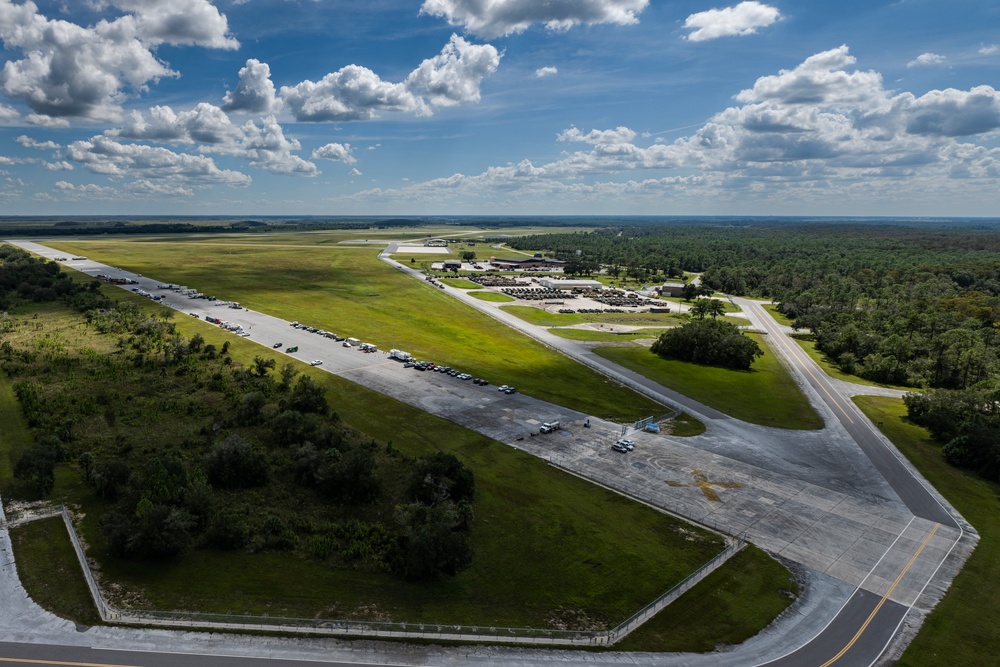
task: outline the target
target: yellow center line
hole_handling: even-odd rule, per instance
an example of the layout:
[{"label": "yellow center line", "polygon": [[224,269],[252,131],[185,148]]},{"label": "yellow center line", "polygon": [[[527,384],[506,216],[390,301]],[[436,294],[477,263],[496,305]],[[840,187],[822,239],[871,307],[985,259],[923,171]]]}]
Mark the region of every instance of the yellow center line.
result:
[{"label": "yellow center line", "polygon": [[[772,330],[771,324],[769,321],[769,317],[766,313],[759,316],[769,334],[776,336],[786,344],[785,349],[800,362],[802,369],[814,380],[817,385],[829,398],[834,405],[842,412],[844,416],[851,424],[855,423],[851,417],[832,394],[828,391],[821,381],[813,374],[807,362],[803,352],[798,348],[797,344],[787,342],[786,338],[782,332],[776,329]],[[763,313],[764,309],[758,306]]]},{"label": "yellow center line", "polygon": [[819,667],[828,667],[842,657],[856,642],[871,622],[907,572],[937,531],[941,524],[937,522],[933,528],[923,541],[918,549],[913,555],[865,621],[850,641],[832,658],[823,664]]},{"label": "yellow center line", "polygon": [[50,665],[74,667],[135,667],[133,666],[107,664],[103,663],[91,663],[75,662],[57,661],[34,659],[8,658],[0,657],[0,663],[34,664],[41,665]]}]

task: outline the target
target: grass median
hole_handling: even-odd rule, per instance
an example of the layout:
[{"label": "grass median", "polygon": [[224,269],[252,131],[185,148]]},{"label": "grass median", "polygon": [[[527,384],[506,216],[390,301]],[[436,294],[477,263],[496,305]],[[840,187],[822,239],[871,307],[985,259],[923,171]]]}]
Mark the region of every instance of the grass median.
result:
[{"label": "grass median", "polygon": [[747,422],[782,428],[806,430],[822,428],[823,421],[813,409],[788,372],[759,336],[751,335],[760,345],[765,355],[756,360],[751,371],[739,371],[662,358],[641,346],[600,347],[593,350],[599,355],[706,405]]},{"label": "grass median", "polygon": [[896,664],[900,667],[949,667],[956,664],[980,665],[990,662],[1000,646],[1000,626],[996,622],[996,582],[1000,577],[1000,534],[996,522],[1000,512],[1000,484],[988,481],[971,472],[953,467],[943,459],[940,445],[933,441],[925,429],[906,420],[906,408],[901,399],[858,396],[854,401],[921,473],[980,533],[980,541],[941,601],[926,619],[918,634]]}]

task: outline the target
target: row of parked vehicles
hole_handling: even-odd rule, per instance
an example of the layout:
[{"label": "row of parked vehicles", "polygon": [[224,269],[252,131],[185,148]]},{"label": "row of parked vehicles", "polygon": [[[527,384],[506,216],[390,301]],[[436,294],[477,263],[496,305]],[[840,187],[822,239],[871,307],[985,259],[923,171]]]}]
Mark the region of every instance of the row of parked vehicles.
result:
[{"label": "row of parked vehicles", "polygon": [[[471,380],[473,384],[481,386],[486,386],[491,383],[485,378],[474,377],[470,374],[461,371],[447,366],[440,366],[432,362],[407,360],[404,364],[404,368],[413,368],[419,371],[429,371],[443,373],[449,376],[465,381]],[[497,389],[508,394],[516,393],[516,388],[503,385]]]}]

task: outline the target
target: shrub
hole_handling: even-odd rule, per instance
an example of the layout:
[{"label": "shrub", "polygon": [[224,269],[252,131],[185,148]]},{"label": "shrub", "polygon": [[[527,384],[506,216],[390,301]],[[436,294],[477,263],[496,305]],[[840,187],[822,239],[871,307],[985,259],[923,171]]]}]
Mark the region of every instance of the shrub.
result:
[{"label": "shrub", "polygon": [[239,436],[234,434],[214,445],[203,459],[209,480],[213,485],[228,488],[246,488],[265,484],[268,478],[269,466],[266,454]]}]

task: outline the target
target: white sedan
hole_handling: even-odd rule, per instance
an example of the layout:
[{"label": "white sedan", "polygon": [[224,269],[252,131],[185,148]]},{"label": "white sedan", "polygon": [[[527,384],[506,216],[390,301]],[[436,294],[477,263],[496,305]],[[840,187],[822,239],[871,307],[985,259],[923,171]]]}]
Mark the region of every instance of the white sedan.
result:
[{"label": "white sedan", "polygon": [[324,361],[320,360],[317,359],[310,362],[310,366],[315,366],[322,365]]}]

